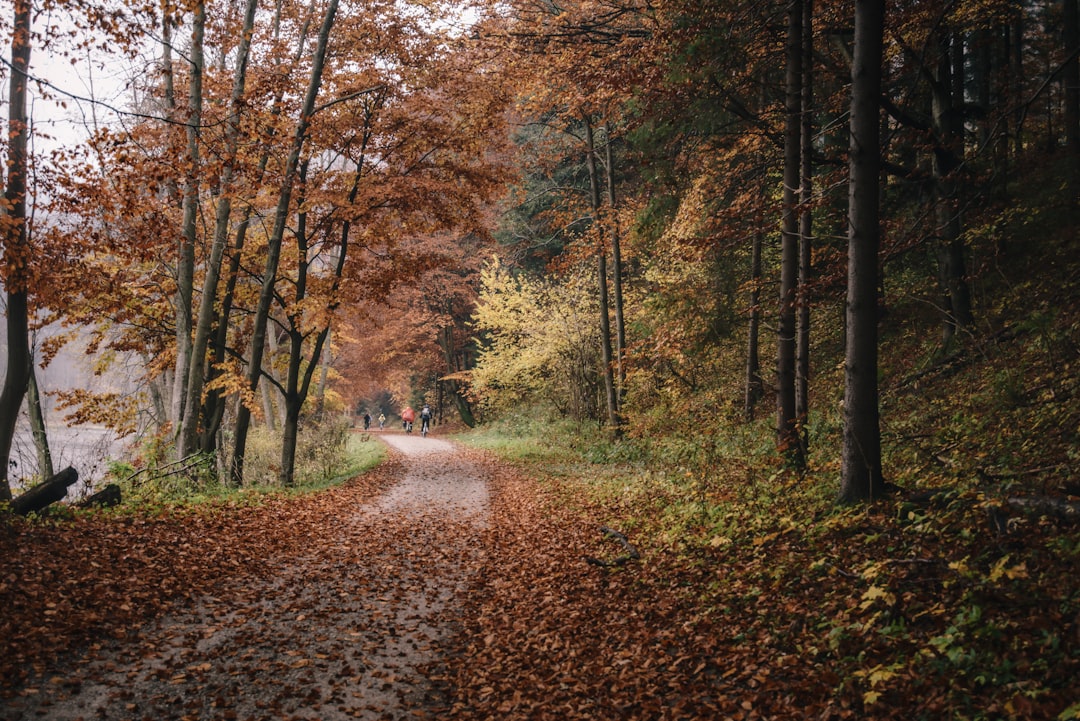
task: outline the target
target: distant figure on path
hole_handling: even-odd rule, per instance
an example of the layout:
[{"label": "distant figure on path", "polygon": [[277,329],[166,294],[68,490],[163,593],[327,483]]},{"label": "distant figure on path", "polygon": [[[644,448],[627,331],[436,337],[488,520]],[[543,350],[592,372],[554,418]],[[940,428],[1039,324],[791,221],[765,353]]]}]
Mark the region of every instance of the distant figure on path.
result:
[{"label": "distant figure on path", "polygon": [[365,431],[368,431],[371,421],[371,417],[369,413],[365,412],[363,419],[363,426]]},{"label": "distant figure on path", "polygon": [[385,420],[386,420],[385,414],[381,413],[380,414],[378,418],[379,427],[380,431],[384,429]]},{"label": "distant figure on path", "polygon": [[421,428],[422,434],[426,435],[430,430],[430,423],[432,416],[432,412],[430,406],[425,403],[420,413],[422,427]]}]

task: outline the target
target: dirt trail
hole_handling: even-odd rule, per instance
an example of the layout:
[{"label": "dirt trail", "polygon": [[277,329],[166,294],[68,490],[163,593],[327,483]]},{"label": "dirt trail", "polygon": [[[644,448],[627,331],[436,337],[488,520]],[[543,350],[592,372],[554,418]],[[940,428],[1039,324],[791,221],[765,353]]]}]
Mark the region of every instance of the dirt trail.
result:
[{"label": "dirt trail", "polygon": [[302,555],[276,562],[267,573],[226,584],[199,602],[140,630],[135,643],[130,640],[108,644],[0,707],[2,719],[366,719],[437,718],[445,709],[441,650],[457,629],[458,594],[463,592],[483,546],[478,540],[487,522],[488,495],[486,471],[444,440],[387,432],[380,437],[391,447],[396,481],[384,495],[352,508],[342,508],[336,529],[312,529],[310,545]]}]

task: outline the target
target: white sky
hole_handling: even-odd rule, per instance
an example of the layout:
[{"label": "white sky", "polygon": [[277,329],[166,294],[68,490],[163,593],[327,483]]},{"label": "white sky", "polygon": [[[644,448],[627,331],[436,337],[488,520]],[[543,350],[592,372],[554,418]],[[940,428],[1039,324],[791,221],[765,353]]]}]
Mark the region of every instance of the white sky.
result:
[{"label": "white sky", "polygon": [[31,76],[49,83],[52,87],[42,87],[36,83],[31,83],[30,111],[35,130],[35,149],[40,150],[84,142],[95,125],[114,125],[119,119],[113,108],[123,109],[131,105],[131,95],[128,89],[129,80],[134,72],[131,59],[125,58],[98,58],[91,60],[84,56],[73,63],[70,59],[51,55],[36,48],[31,54]]}]

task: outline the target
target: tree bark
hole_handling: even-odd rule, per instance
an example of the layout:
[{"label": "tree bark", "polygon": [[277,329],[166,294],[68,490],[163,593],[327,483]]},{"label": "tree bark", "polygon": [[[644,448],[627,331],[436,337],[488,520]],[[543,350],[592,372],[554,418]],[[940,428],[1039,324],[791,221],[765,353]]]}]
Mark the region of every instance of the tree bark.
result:
[{"label": "tree bark", "polygon": [[33,353],[31,350],[31,361],[28,375],[27,398],[27,406],[34,443],[38,459],[38,475],[42,478],[51,478],[54,474],[53,461],[48,436],[47,427],[34,365]]},{"label": "tree bark", "polygon": [[31,51],[31,29],[32,3],[28,0],[15,0],[11,45],[11,73],[9,77],[9,101],[7,179],[4,195],[5,232],[3,261],[5,290],[7,297],[6,320],[7,338],[6,371],[0,398],[0,503],[12,498],[8,474],[12,445],[20,408],[27,389],[31,360],[29,340],[28,306],[26,268],[29,250],[26,206],[29,126],[27,111],[28,75]]},{"label": "tree bark", "polygon": [[813,0],[803,0],[802,47],[802,72],[800,140],[801,165],[800,200],[799,259],[797,289],[797,321],[795,411],[798,427],[799,456],[805,462],[808,456],[809,377],[810,373],[810,305],[809,288],[812,271],[813,214],[812,210],[813,176]]},{"label": "tree bark", "polygon": [[593,127],[590,119],[585,118],[587,162],[590,181],[590,196],[594,225],[600,237],[597,249],[597,267],[600,308],[601,347],[604,384],[608,424],[618,434],[620,423],[617,397],[614,379],[612,349],[606,249],[603,240],[603,229],[599,225],[600,192]]},{"label": "tree bark", "polygon": [[793,466],[801,468],[804,462],[798,437],[796,407],[796,311],[799,244],[798,192],[800,186],[801,164],[802,55],[802,30],[803,8],[802,0],[792,0],[788,5],[786,92],[782,225],[781,270],[779,297],[777,350],[777,409],[776,446]]},{"label": "tree bark", "polygon": [[879,497],[884,491],[881,462],[877,372],[878,317],[877,310],[877,274],[880,206],[879,201],[880,139],[879,107],[884,20],[884,0],[856,0],[854,57],[852,67],[852,94],[850,126],[848,268],[846,312],[845,384],[841,487],[838,501],[848,503]]},{"label": "tree bark", "polygon": [[189,108],[186,123],[187,145],[187,164],[183,197],[183,214],[177,271],[177,290],[175,308],[177,353],[171,413],[171,418],[178,441],[185,415],[190,366],[192,362],[192,321],[194,282],[195,248],[198,241],[198,228],[200,173],[200,128],[202,121],[202,80],[204,59],[203,48],[206,15],[204,0],[197,0],[194,8],[191,47],[189,51],[190,76],[189,85]]},{"label": "tree bark", "polygon": [[939,277],[943,298],[942,345],[949,346],[957,330],[969,327],[972,322],[970,292],[967,285],[960,208],[960,184],[957,177],[963,158],[963,134],[961,106],[963,102],[963,44],[953,31],[942,28],[936,74],[933,85],[932,104],[933,123],[938,145],[935,149],[933,167],[936,197],[935,208]]},{"label": "tree bark", "polygon": [[605,126],[605,138],[606,182],[608,201],[612,219],[611,234],[612,258],[612,286],[615,322],[615,350],[617,370],[617,407],[621,411],[625,394],[626,374],[626,338],[622,281],[623,271],[620,230],[616,212],[616,203],[614,161],[613,157],[611,125],[609,121]]}]

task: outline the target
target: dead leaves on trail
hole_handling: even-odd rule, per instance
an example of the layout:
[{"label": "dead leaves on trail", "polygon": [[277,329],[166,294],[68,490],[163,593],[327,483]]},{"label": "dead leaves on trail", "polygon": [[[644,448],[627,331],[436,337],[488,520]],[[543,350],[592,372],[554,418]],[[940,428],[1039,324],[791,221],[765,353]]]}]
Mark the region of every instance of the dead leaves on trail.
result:
[{"label": "dead leaves on trail", "polygon": [[584,556],[604,556],[612,551],[595,526],[535,492],[535,486],[525,479],[505,476],[494,492],[488,564],[481,572],[455,668],[455,702],[451,715],[457,719],[690,719],[791,717],[791,710],[805,703],[799,692],[820,699],[828,690],[788,683],[796,665],[793,654],[770,654],[751,639],[733,640],[730,630],[703,616],[677,578],[667,586],[657,585],[662,558],[648,558],[615,570],[599,569],[586,563]]},{"label": "dead leaves on trail", "polygon": [[[626,520],[639,531],[628,534],[643,558],[616,569],[595,568],[582,558],[613,553],[598,529],[622,514],[583,499],[582,483],[550,479],[542,485],[508,474],[494,487],[488,564],[480,574],[456,668],[453,719],[830,719],[991,718],[1046,719],[1073,717],[1080,657],[1066,648],[1075,642],[1070,602],[1072,579],[1050,586],[1034,583],[1037,566],[1001,551],[1002,540],[969,533],[961,544],[952,533],[937,538],[932,528],[909,529],[884,505],[835,522],[797,525],[788,518],[764,517],[717,543],[674,541],[645,529],[641,514]],[[978,510],[958,503],[958,511],[939,511],[941,528],[963,523],[978,531]],[[999,560],[977,569],[954,559],[986,551]],[[1031,533],[1015,547],[1062,544]],[[1053,651],[1054,666],[1038,666]]]},{"label": "dead leaves on trail", "polygon": [[73,520],[28,522],[11,516],[0,520],[0,552],[5,560],[0,583],[0,634],[5,650],[0,656],[0,681],[5,689],[19,686],[35,673],[41,673],[51,658],[102,637],[122,638],[168,610],[189,604],[202,595],[225,589],[224,580],[271,574],[273,561],[297,555],[312,542],[312,535],[331,528],[345,497],[372,497],[389,481],[385,472],[369,474],[341,490],[304,497],[269,499],[257,506],[222,505],[154,517],[111,515],[82,515]]},{"label": "dead leaves on trail", "polygon": [[[5,520],[0,545],[9,562],[0,579],[1,709],[19,708],[23,718],[65,698],[103,695],[118,718],[195,719],[360,718],[519,719],[814,719],[934,717],[1054,718],[1070,703],[1077,673],[1075,608],[1067,603],[1076,576],[1049,584],[1063,540],[1028,527],[1023,539],[937,533],[943,528],[972,523],[979,510],[959,498],[954,509],[938,509],[935,525],[918,513],[899,520],[879,507],[810,526],[770,515],[692,543],[649,532],[642,517],[620,528],[621,513],[595,506],[571,481],[539,483],[479,453],[459,452],[392,460],[348,486],[310,496],[151,518],[97,515],[52,524]],[[623,532],[642,556],[618,566],[598,567],[585,559],[611,559],[626,550],[600,531],[603,522]],[[1052,651],[1055,664],[1038,666]]]}]

